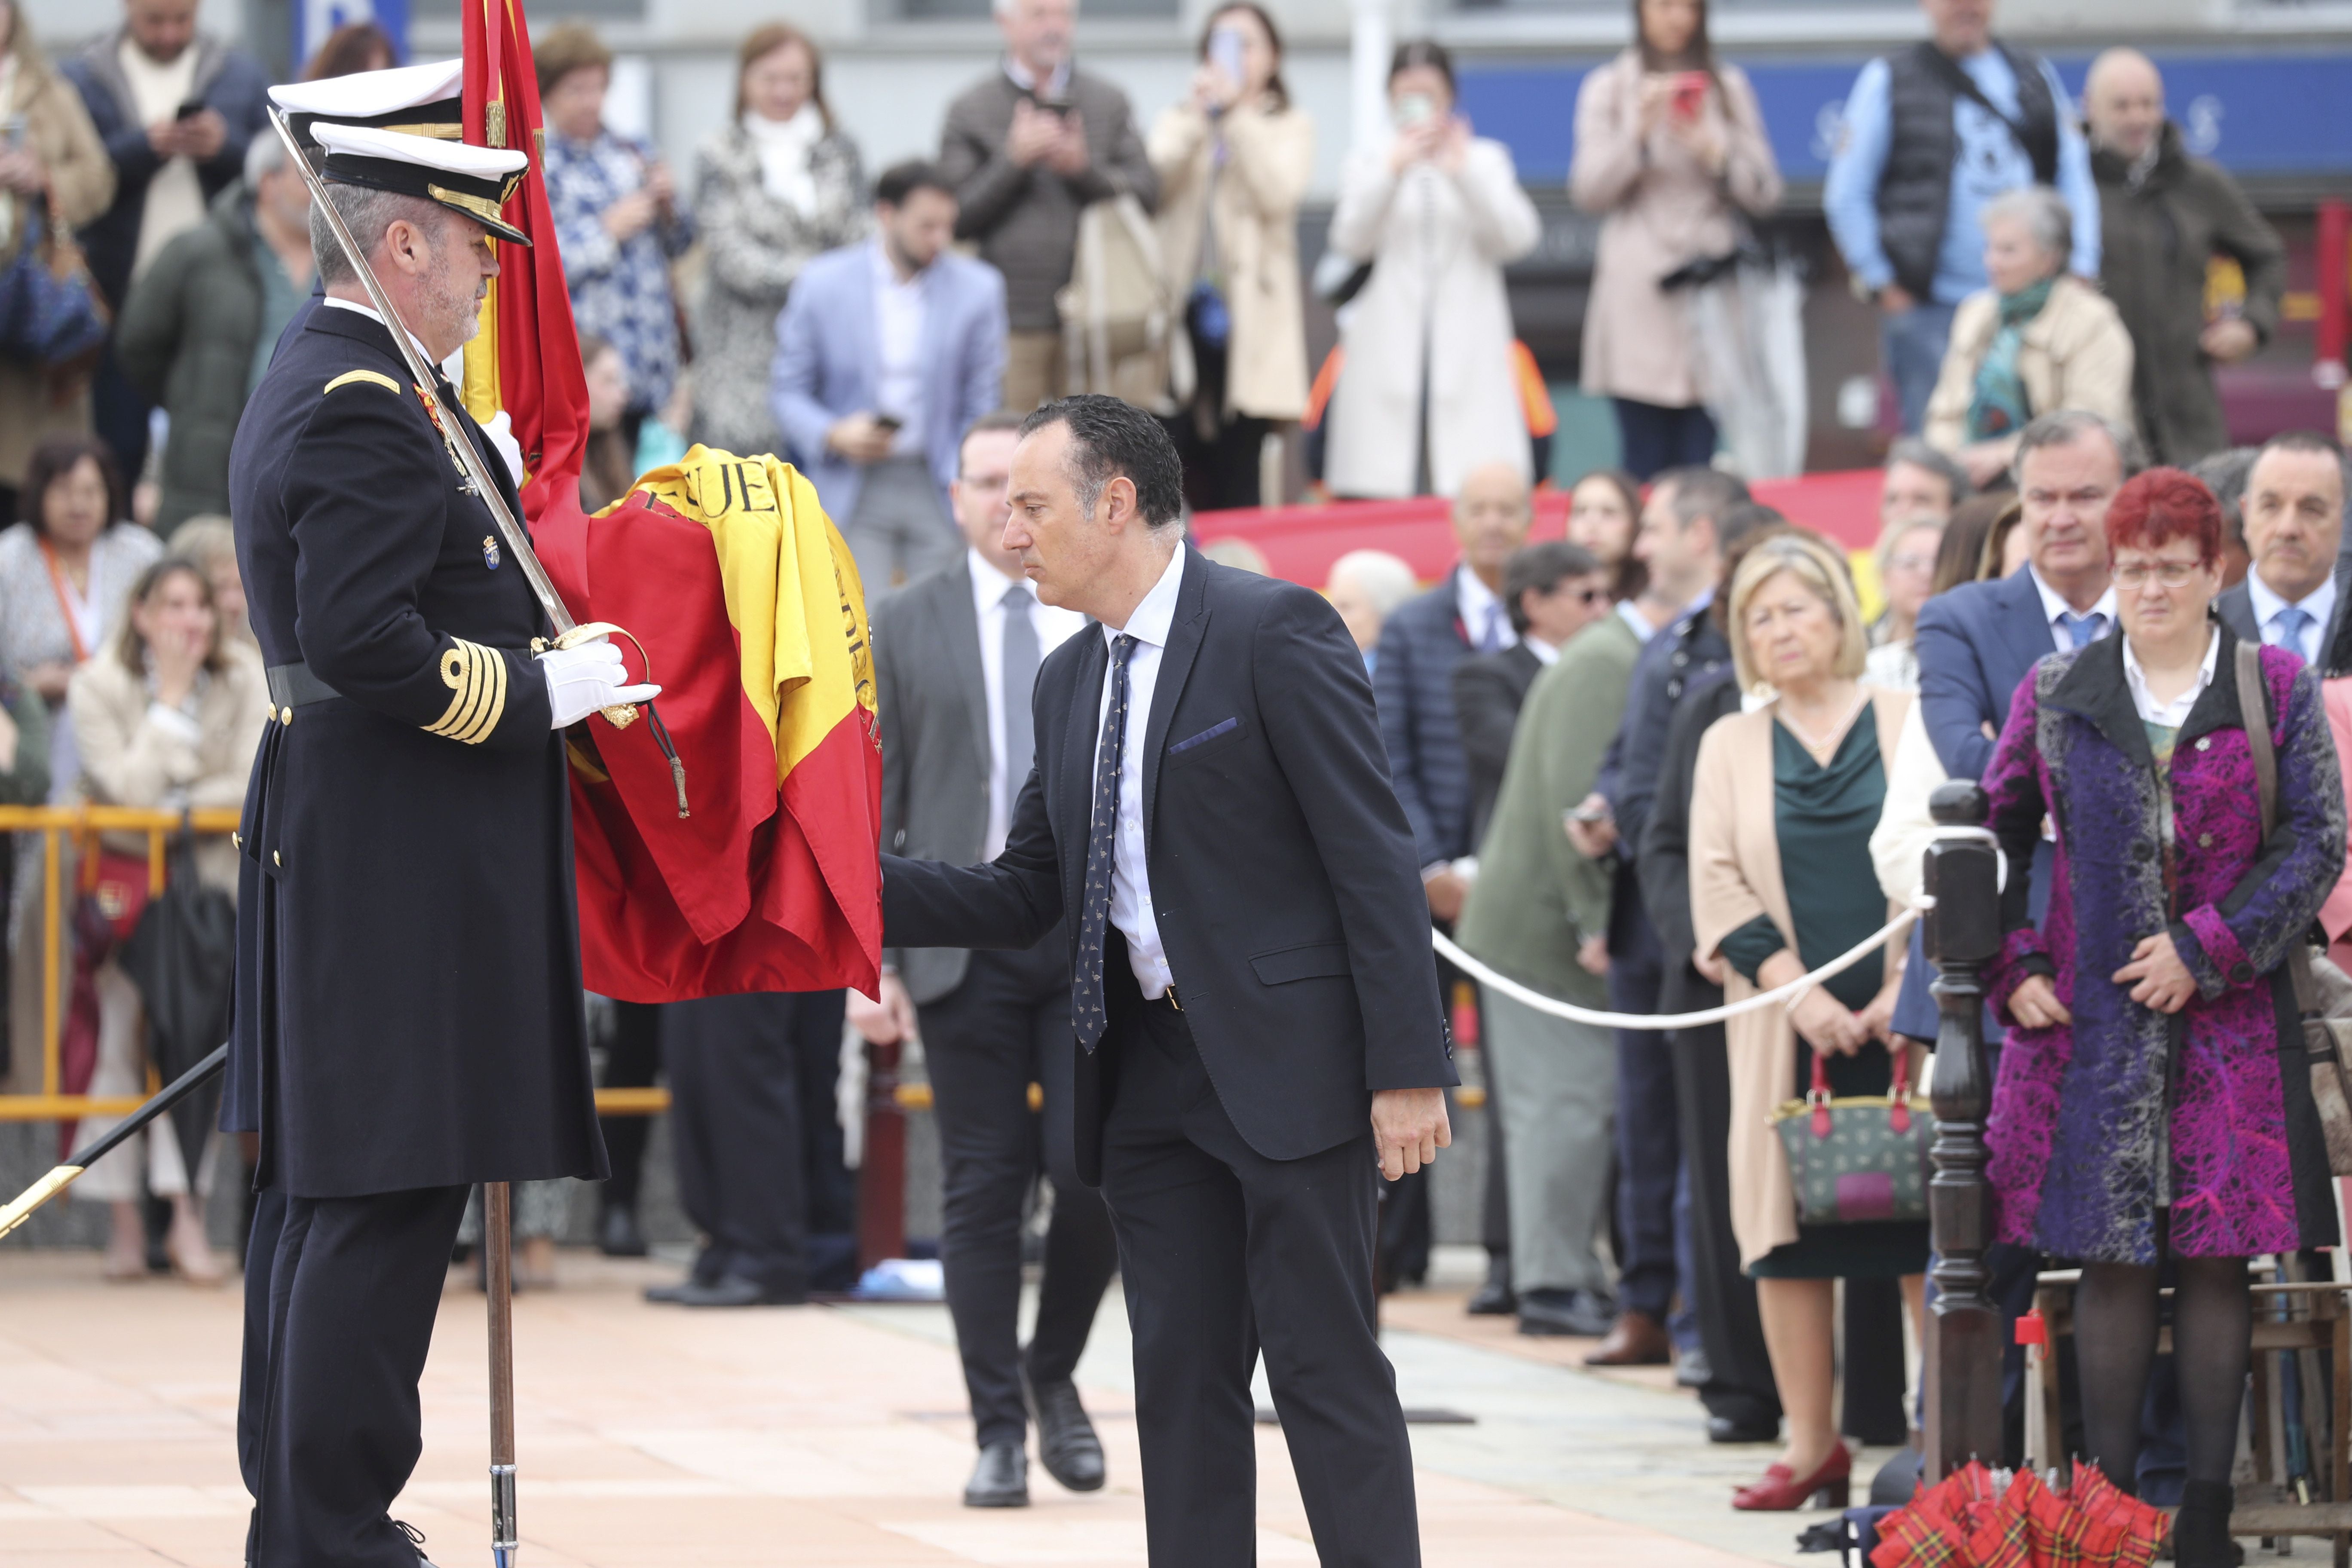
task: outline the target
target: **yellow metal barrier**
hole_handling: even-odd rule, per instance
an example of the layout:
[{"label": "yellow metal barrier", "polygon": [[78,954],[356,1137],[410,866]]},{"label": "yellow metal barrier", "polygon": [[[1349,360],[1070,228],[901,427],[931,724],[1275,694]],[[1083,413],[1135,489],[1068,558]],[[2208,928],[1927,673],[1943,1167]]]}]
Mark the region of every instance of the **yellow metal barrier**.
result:
[{"label": "yellow metal barrier", "polygon": [[[66,839],[87,840],[102,832],[142,833],[147,837],[151,895],[162,893],[165,883],[165,849],[168,837],[184,828],[216,837],[236,831],[241,814],[234,808],[203,808],[185,813],[154,809],[91,805],[74,807],[0,805],[0,832],[42,835],[44,859],[41,931],[43,979],[41,1016],[42,1074],[40,1093],[14,1095],[0,1093],[0,1121],[74,1121],[91,1116],[121,1116],[139,1108],[142,1099],[64,1094],[60,1086],[61,971],[64,955],[63,855]],[[599,1089],[595,1098],[600,1114],[652,1116],[668,1109],[669,1092],[660,1088]],[[150,1090],[160,1088],[150,1070]]]}]

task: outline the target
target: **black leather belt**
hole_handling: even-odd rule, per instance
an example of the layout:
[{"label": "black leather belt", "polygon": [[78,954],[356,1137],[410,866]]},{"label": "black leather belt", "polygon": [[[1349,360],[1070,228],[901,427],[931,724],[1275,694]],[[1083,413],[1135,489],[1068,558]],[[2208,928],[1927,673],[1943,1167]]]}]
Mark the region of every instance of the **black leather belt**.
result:
[{"label": "black leather belt", "polygon": [[339,693],[310,671],[306,663],[299,662],[268,668],[266,673],[272,707],[281,722],[290,721],[291,710],[340,697]]}]

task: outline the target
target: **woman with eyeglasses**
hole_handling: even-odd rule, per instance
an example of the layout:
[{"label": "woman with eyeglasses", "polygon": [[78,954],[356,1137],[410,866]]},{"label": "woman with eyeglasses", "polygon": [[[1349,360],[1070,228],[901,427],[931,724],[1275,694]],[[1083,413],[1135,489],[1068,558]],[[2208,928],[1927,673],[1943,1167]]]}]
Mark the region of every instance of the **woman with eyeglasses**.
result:
[{"label": "woman with eyeglasses", "polygon": [[[2176,1265],[2173,1325],[2186,1433],[2186,1489],[2174,1537],[2180,1568],[2231,1563],[2231,1479],[2250,1354],[2249,1257],[2336,1244],[2336,1210],[2286,965],[2346,863],[2346,825],[2338,766],[2315,678],[2290,650],[2260,648],[2258,692],[2240,692],[2239,639],[2210,613],[2221,586],[2221,519],[2210,490],[2179,469],[2153,468],[2121,487],[2105,516],[2122,635],[2045,657],[2021,685],[1983,782],[2011,871],[2001,897],[2007,939],[1987,978],[2007,1027],[1987,1131],[2000,1239],[2083,1261],[2074,1306],[2086,1451],[2116,1486],[2135,1490],[2143,1395],[2158,1334],[2158,1268]],[[2275,761],[2274,827],[2264,832],[2257,763],[2242,719],[2250,705],[2263,713]],[[2047,914],[2037,931],[2027,917],[2031,868],[2045,818],[2057,836]]]}]

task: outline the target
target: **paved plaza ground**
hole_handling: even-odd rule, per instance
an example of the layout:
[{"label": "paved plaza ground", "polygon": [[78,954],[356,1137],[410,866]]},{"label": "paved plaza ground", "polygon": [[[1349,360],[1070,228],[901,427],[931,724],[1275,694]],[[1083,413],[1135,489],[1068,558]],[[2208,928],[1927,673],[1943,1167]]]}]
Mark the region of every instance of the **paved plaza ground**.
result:
[{"label": "paved plaza ground", "polygon": [[[1146,1561],[1123,1306],[1113,1292],[1078,1375],[1108,1447],[1111,1485],[1092,1497],[1064,1493],[1033,1466],[1032,1509],[968,1511],[957,1500],[971,1458],[971,1429],[943,1308],[861,1305],[691,1313],[643,1304],[638,1289],[678,1274],[670,1263],[622,1264],[567,1250],[559,1290],[520,1297],[516,1310],[523,1568],[802,1568],[969,1563],[1110,1568]],[[1458,1289],[1391,1298],[1386,1339],[1407,1405],[1475,1418],[1413,1427],[1426,1562],[1433,1568],[1724,1568],[1742,1563],[1823,1563],[1791,1550],[1804,1516],[1737,1516],[1727,1496],[1771,1458],[1764,1447],[1709,1447],[1697,1405],[1661,1371],[1596,1376],[1576,1364],[1589,1342],[1525,1340],[1503,1321],[1465,1318]],[[193,1292],[170,1281],[106,1286],[92,1252],[0,1254],[0,1568],[236,1568],[247,1511],[232,1440],[240,1309],[235,1290]],[[488,1560],[483,1300],[453,1273],[423,1391],[425,1455],[396,1512],[425,1531],[440,1568]],[[1269,1566],[1317,1561],[1277,1427],[1259,1427],[1260,1561]]]}]

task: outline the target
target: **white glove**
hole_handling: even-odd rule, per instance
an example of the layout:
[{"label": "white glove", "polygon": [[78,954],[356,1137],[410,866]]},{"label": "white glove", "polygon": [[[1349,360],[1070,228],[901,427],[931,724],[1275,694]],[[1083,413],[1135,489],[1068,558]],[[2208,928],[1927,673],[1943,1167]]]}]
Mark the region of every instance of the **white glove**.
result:
[{"label": "white glove", "polygon": [[562,730],[607,706],[650,702],[662,689],[654,684],[629,684],[621,652],[604,637],[601,638],[565,649],[551,649],[538,656],[548,682],[552,730]]},{"label": "white glove", "polygon": [[511,430],[511,418],[506,410],[499,409],[490,421],[481,426],[484,434],[503,460],[514,484],[519,490],[523,484],[525,474],[523,454]]}]

